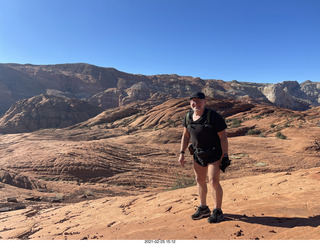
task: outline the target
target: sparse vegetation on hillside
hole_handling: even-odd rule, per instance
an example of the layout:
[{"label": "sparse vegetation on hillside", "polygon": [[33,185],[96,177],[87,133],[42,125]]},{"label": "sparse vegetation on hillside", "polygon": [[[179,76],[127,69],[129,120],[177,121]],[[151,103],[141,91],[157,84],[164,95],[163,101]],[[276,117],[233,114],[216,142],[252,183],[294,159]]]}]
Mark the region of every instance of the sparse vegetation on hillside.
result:
[{"label": "sparse vegetation on hillside", "polygon": [[283,135],[280,131],[276,133],[276,137],[280,139],[284,139],[288,138],[284,135]]},{"label": "sparse vegetation on hillside", "polygon": [[248,135],[257,135],[261,134],[261,130],[257,129],[252,129],[248,130],[249,131],[245,134]]},{"label": "sparse vegetation on hillside", "polygon": [[232,128],[236,128],[240,126],[241,126],[242,120],[240,119],[234,118],[236,119],[226,120],[226,122],[227,122],[229,126],[227,127]]},{"label": "sparse vegetation on hillside", "polygon": [[187,176],[184,174],[180,175],[176,175],[176,179],[174,183],[169,190],[174,190],[189,187],[195,185],[195,181],[193,177]]}]

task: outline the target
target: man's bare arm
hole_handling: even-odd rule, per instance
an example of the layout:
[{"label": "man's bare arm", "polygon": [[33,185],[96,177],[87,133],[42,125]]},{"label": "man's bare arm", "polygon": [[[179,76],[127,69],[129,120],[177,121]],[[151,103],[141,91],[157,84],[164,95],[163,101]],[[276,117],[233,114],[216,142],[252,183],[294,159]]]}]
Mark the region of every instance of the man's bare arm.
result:
[{"label": "man's bare arm", "polygon": [[218,135],[220,139],[222,151],[222,155],[227,154],[228,154],[228,142],[226,130],[225,130],[218,132]]},{"label": "man's bare arm", "polygon": [[[190,134],[186,127],[184,127],[183,136],[182,134],[181,142],[180,151],[184,151],[185,152],[186,148],[187,149],[189,142],[190,138]],[[186,162],[185,159],[185,157],[184,153],[182,153],[180,153],[179,158],[179,162],[183,167]]]}]

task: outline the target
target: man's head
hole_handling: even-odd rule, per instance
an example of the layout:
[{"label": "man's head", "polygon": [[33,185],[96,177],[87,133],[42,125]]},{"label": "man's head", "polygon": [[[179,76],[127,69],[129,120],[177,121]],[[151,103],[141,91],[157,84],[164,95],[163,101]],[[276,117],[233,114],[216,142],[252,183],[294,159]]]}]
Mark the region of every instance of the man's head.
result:
[{"label": "man's head", "polygon": [[205,98],[205,94],[201,92],[194,92],[190,97],[190,104],[191,108],[195,111],[199,111],[204,110],[206,102]]}]

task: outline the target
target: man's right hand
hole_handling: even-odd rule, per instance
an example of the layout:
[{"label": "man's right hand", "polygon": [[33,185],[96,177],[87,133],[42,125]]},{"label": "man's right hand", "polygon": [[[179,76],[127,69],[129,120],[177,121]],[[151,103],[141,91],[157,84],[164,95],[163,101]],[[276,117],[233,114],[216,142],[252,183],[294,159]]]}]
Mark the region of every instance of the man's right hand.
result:
[{"label": "man's right hand", "polygon": [[181,153],[179,157],[179,162],[182,167],[184,167],[186,162],[185,159],[185,158],[184,154]]},{"label": "man's right hand", "polygon": [[221,163],[220,168],[224,173],[226,169],[226,168],[231,165],[231,161],[228,156],[224,157],[223,156]]}]

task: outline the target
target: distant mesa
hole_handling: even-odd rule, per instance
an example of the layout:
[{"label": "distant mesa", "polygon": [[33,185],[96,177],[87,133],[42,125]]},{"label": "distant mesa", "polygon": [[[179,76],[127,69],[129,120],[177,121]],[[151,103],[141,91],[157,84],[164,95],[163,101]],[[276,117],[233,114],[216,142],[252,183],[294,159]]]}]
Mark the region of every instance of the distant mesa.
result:
[{"label": "distant mesa", "polygon": [[29,98],[41,94],[56,95],[87,100],[104,109],[116,107],[138,101],[157,100],[164,102],[164,99],[188,97],[193,90],[202,90],[208,97],[226,99],[244,99],[248,98],[257,102],[268,103],[277,106],[287,108],[294,110],[306,110],[313,106],[320,106],[320,83],[308,80],[300,84],[296,81],[285,81],[276,84],[241,82],[235,80],[231,81],[226,81],[214,79],[208,79],[204,80],[198,77],[180,76],[175,74],[169,75],[149,75],[151,76],[131,74],[119,71],[113,68],[105,68],[83,63],[75,63],[73,64],[43,65],[0,64],[0,113],[4,113],[14,102],[24,98]]},{"label": "distant mesa", "polygon": [[[174,74],[152,75],[148,76],[131,74],[119,71],[113,68],[105,68],[83,63],[74,64],[42,65],[0,64],[0,113],[2,117],[0,121],[0,133],[12,133],[27,132],[47,128],[61,128],[76,124],[94,117],[101,112],[106,110],[117,111],[116,117],[126,113],[132,114],[138,112],[140,104],[151,109],[171,99],[180,99],[189,97],[190,93],[195,90],[202,90],[208,98],[212,98],[219,101],[226,100],[241,101],[248,104],[258,104],[269,105],[299,111],[304,111],[314,107],[320,106],[320,82],[306,81],[300,84],[296,81],[286,81],[275,84],[240,82],[235,80],[231,81],[226,81],[214,79],[202,79],[197,77],[181,76]],[[142,126],[147,127],[155,122],[148,121],[132,122]],[[108,120],[113,119],[109,114]],[[174,117],[174,121],[180,119]],[[122,111],[125,106],[126,112]],[[127,106],[131,106],[130,110]]]}]

